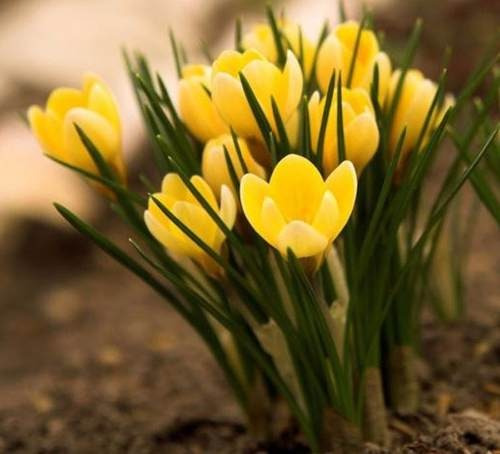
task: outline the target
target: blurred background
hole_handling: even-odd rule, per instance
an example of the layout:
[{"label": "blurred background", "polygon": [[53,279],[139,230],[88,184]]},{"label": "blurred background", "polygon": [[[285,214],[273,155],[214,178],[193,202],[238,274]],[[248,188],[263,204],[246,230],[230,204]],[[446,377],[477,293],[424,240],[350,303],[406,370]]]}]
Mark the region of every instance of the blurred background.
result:
[{"label": "blurred background", "polygon": [[[121,58],[120,48],[143,50],[153,66],[169,80],[175,98],[175,73],[167,33],[170,26],[194,62],[203,60],[202,46],[208,47],[215,56],[221,48],[232,45],[234,19],[243,17],[244,28],[263,18],[265,2],[246,0],[0,0],[0,452],[24,452],[44,445],[48,450],[67,445],[85,453],[85,448],[130,446],[137,451],[181,422],[207,418],[228,423],[226,437],[242,428],[232,423],[240,418],[211,359],[186,325],[159,298],[66,226],[52,206],[53,200],[63,204],[125,245],[127,231],[110,217],[106,207],[80,178],[45,158],[18,114],[34,103],[43,104],[51,88],[62,85],[79,86],[83,72],[90,70],[100,74],[115,91],[123,117],[125,150],[131,175],[148,166],[150,154]],[[423,41],[416,61],[430,77],[437,79],[445,53],[445,42],[454,48],[449,66],[450,89],[459,87],[480,57],[500,20],[500,2],[493,0],[450,0],[438,2],[429,0],[369,0],[364,5],[373,10],[377,28],[384,32],[387,46],[397,55],[417,16],[424,19]],[[472,261],[470,284],[476,299],[498,309],[500,302],[494,269],[498,271],[498,231],[488,216],[481,212]],[[290,0],[275,3],[277,8],[284,7],[289,18],[300,22],[309,36],[316,37],[325,16],[334,23],[339,19],[335,0]],[[359,1],[345,0],[348,17],[359,18],[362,9]]]}]

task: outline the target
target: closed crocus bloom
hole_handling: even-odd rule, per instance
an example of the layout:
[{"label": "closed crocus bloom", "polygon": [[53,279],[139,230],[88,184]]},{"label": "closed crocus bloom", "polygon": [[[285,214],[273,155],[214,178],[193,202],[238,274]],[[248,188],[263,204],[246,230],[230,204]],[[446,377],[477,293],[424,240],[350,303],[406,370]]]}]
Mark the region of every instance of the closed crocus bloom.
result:
[{"label": "closed crocus bloom", "polygon": [[[190,191],[178,174],[170,173],[163,178],[161,192],[152,195],[207,245],[216,253],[220,253],[225,236],[212,218]],[[147,227],[156,239],[175,255],[188,257],[196,261],[211,275],[217,274],[220,270],[216,262],[179,228],[165,214],[151,197],[144,217]],[[220,191],[220,205],[218,206],[214,193],[205,180],[199,176],[193,176],[190,181],[203,197],[216,212],[229,229],[233,227],[237,211],[234,197],[228,187],[223,185]]]},{"label": "closed crocus bloom", "polygon": [[[333,72],[341,74],[343,83],[347,82],[354,53],[359,29],[359,24],[353,20],[338,25],[322,44],[318,54],[316,69],[316,76],[321,89],[325,94]],[[378,95],[379,94],[379,103],[383,104],[388,88],[391,72],[391,63],[387,54],[379,51],[379,45],[375,35],[371,30],[363,29],[361,34],[351,79],[350,87],[358,87],[369,91],[372,83],[375,65],[378,65],[379,79]]]},{"label": "closed crocus bloom", "polygon": [[179,83],[179,108],[181,117],[189,130],[194,136],[202,142],[205,142],[222,134],[229,132],[229,129],[220,116],[212,101],[210,94],[211,80],[211,67],[206,65],[186,65],[182,70],[182,78]]},{"label": "closed crocus bloom", "polygon": [[[211,140],[204,147],[202,159],[202,172],[203,176],[215,193],[219,193],[223,185],[229,187],[236,196],[236,192],[227,163],[224,149],[226,149],[231,163],[239,181],[245,173],[231,134],[226,134]],[[263,167],[257,163],[250,152],[247,144],[245,140],[239,138],[237,139],[242,159],[247,171],[265,179],[266,173]]]},{"label": "closed crocus bloom", "polygon": [[83,80],[83,86],[81,90],[70,88],[58,88],[51,93],[47,101],[45,111],[37,106],[30,107],[28,111],[28,118],[32,131],[47,155],[97,175],[97,168],[77,132],[75,124],[81,128],[101,153],[104,159],[122,181],[126,180],[123,161],[121,139],[121,127],[119,115],[116,103],[112,94],[106,85],[96,75],[86,74]]},{"label": "closed crocus bloom", "polygon": [[[389,149],[394,153],[403,130],[406,128],[405,138],[402,146],[400,162],[400,167],[404,165],[408,153],[416,146],[423,127],[425,120],[437,91],[437,85],[433,81],[426,79],[420,71],[411,68],[406,74],[402,87],[399,100],[394,115],[391,127],[389,139]],[[401,73],[398,69],[392,76],[387,103],[388,108],[391,106]],[[425,135],[422,142],[423,145],[435,127],[438,121],[444,115],[437,109],[427,127]],[[450,107],[451,99],[447,97],[446,107]]]},{"label": "closed crocus bloom", "polygon": [[[379,133],[373,107],[368,93],[364,90],[359,88],[355,89],[342,88],[342,113],[346,159],[353,163],[359,175],[371,159],[376,151],[379,143]],[[337,93],[334,91],[332,104],[329,113],[323,148],[323,166],[325,174],[329,174],[338,164],[337,123]],[[308,104],[312,147],[314,152],[317,152],[322,119],[324,114],[326,98],[320,99],[319,93],[315,91]]]},{"label": "closed crocus bloom", "polygon": [[252,49],[241,53],[234,51],[224,51],[213,64],[212,97],[223,119],[243,138],[262,139],[260,131],[244,92],[239,76],[240,71],[248,81],[267,119],[275,131],[276,127],[272,110],[271,98],[275,99],[282,119],[285,123],[292,115],[300,102],[303,86],[303,80],[301,68],[296,58],[292,52],[288,51],[285,67],[281,70],[274,64],[269,61],[258,51]]},{"label": "closed crocus bloom", "polygon": [[291,153],[281,160],[276,166],[268,183],[255,175],[247,174],[242,178],[240,188],[240,198],[244,214],[255,231],[282,254],[286,255],[289,247],[299,259],[321,255],[342,230],[351,214],[354,204],[357,188],[357,177],[353,164],[346,160],[332,172],[325,181],[315,166],[308,159]]},{"label": "closed crocus bloom", "polygon": [[[295,23],[287,21],[281,21],[279,24],[281,33],[285,36],[284,44],[285,48],[289,45],[291,49],[298,59],[302,54],[303,62],[303,68],[305,69],[306,77],[310,75],[313,65],[315,49],[315,44],[303,34],[301,35],[301,29],[299,25]],[[265,58],[274,63],[278,62],[278,53],[276,48],[274,36],[270,25],[266,24],[258,24],[248,33],[243,36],[242,45],[244,49],[255,49],[261,53]]]}]

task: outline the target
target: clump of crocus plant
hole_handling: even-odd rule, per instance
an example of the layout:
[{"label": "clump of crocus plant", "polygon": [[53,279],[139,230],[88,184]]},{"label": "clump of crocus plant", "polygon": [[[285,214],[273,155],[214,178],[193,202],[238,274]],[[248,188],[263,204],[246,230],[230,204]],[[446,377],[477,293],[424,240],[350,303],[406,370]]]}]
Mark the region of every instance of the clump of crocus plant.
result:
[{"label": "clump of crocus plant", "polygon": [[[417,22],[398,70],[393,72],[390,57],[381,49],[375,33],[362,22],[349,21],[321,30],[312,41],[297,24],[285,18],[278,20],[268,8],[269,24],[259,24],[245,33],[237,26],[235,49],[224,50],[209,66],[185,60],[185,53],[171,37],[178,75],[178,103],[173,101],[161,76],[154,77],[142,55],[125,61],[150,139],[157,174],[149,178],[162,189],[148,196],[126,186],[121,147],[121,121],[110,90],[95,76],[86,76],[82,90],[59,88],[50,96],[45,110],[33,106],[27,114],[32,129],[47,155],[85,177],[112,199],[115,209],[131,228],[133,252],[126,252],[59,204],[56,209],[75,227],[158,292],[199,333],[223,371],[255,437],[272,438],[269,424],[274,405],[285,402],[313,452],[359,453],[363,439],[389,446],[385,406],[403,413],[413,413],[419,405],[414,363],[420,308],[426,299],[445,214],[452,199],[474,169],[473,187],[498,221],[500,211],[478,163],[493,145],[497,129],[491,128],[482,147],[476,138],[487,113],[486,104],[462,134],[455,126],[475,90],[495,63],[488,60],[474,73],[455,103],[445,88],[445,74],[435,83],[410,67],[421,28]],[[422,193],[424,179],[447,134],[458,151],[437,194]]]}]

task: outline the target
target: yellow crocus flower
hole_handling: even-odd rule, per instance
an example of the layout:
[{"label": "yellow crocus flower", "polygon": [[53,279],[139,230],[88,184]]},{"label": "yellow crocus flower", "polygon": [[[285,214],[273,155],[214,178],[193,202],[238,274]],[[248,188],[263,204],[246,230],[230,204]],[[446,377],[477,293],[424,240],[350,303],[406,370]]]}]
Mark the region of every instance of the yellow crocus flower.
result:
[{"label": "yellow crocus flower", "polygon": [[[423,75],[419,70],[411,69],[406,74],[402,87],[399,100],[396,108],[391,126],[389,138],[389,150],[394,154],[402,131],[406,128],[405,138],[402,146],[399,164],[400,169],[404,166],[409,154],[417,144],[420,135],[427,115],[437,91],[437,84]],[[420,145],[425,145],[434,129],[442,119],[446,110],[454,104],[453,96],[447,95],[442,107],[434,111]],[[401,73],[398,69],[392,76],[386,107],[391,107]]]},{"label": "yellow crocus flower", "polygon": [[[376,152],[379,142],[379,133],[373,107],[368,93],[364,90],[359,88],[355,89],[342,88],[342,115],[344,134],[346,159],[353,163],[359,175]],[[323,150],[323,166],[325,174],[330,174],[338,164],[337,127],[337,93],[335,89],[328,119]],[[320,129],[325,107],[326,96],[320,99],[319,93],[315,92],[308,103],[312,147],[314,152],[317,152]]]},{"label": "yellow crocus flower", "polygon": [[[219,193],[223,185],[228,186],[236,197],[236,192],[227,163],[224,150],[224,146],[227,152],[239,181],[245,173],[232,137],[229,133],[209,141],[205,146],[202,157],[202,175],[215,193]],[[250,152],[248,145],[244,139],[238,138],[237,140],[241,153],[241,157],[249,173],[265,178],[266,174],[265,169],[259,165]]]},{"label": "yellow crocus flower", "polygon": [[252,138],[262,140],[262,136],[249,104],[248,103],[239,76],[240,72],[246,77],[270,125],[276,130],[272,109],[271,98],[275,99],[282,119],[286,123],[295,111],[300,101],[303,88],[303,80],[301,68],[296,58],[292,52],[288,51],[285,67],[281,70],[256,50],[252,49],[241,53],[234,51],[225,51],[213,62],[212,94],[213,100],[222,117],[236,132],[241,137],[248,139]]},{"label": "yellow crocus flower", "polygon": [[[325,94],[333,72],[341,75],[343,84],[347,83],[352,60],[354,55],[356,39],[360,25],[354,21],[348,21],[338,25],[322,44],[318,53],[316,68],[316,76],[321,89]],[[371,87],[375,65],[378,65],[379,77],[379,85],[378,90],[380,105],[384,102],[387,93],[391,72],[391,63],[387,54],[379,51],[379,45],[376,37],[372,30],[362,29],[350,86],[354,88],[362,88],[369,91]]]},{"label": "yellow crocus flower", "polygon": [[357,188],[357,178],[355,169],[351,162],[345,161],[334,170],[325,181],[316,167],[307,158],[291,153],[281,160],[276,166],[268,183],[255,175],[247,174],[242,178],[240,186],[240,198],[244,214],[255,231],[282,254],[286,255],[289,247],[299,259],[321,255],[342,230],[351,214],[354,204]]},{"label": "yellow crocus flower", "polygon": [[229,132],[229,129],[220,116],[212,101],[210,94],[211,84],[211,67],[206,65],[187,65],[182,68],[182,78],[179,83],[179,107],[180,115],[190,132],[203,143],[222,134]]},{"label": "yellow crocus flower", "polygon": [[[306,36],[302,33],[302,39],[300,38],[301,32],[301,28],[298,24],[287,21],[280,21],[278,25],[280,26],[280,30],[284,37],[284,48],[290,47],[297,58],[302,54],[303,60],[303,65],[307,78],[311,73],[315,50],[315,44]],[[244,49],[255,49],[261,53],[266,59],[273,63],[277,63],[278,57],[274,36],[270,25],[266,24],[256,24],[252,30],[243,36],[242,41],[242,45]],[[302,41],[302,50],[301,47],[301,39]]]},{"label": "yellow crocus flower", "polygon": [[[169,172],[164,178],[162,183],[161,192],[153,195],[165,207],[216,253],[220,253],[225,236],[212,218],[191,192],[178,174]],[[145,223],[154,237],[170,251],[174,254],[191,258],[202,266],[211,275],[218,274],[220,270],[215,261],[166,216],[158,205],[150,198],[147,209],[144,214]],[[220,205],[218,206],[214,193],[208,184],[202,177],[195,175],[189,180],[219,216],[229,229],[233,227],[237,211],[235,199],[229,188],[223,184],[220,190]]]},{"label": "yellow crocus flower", "polygon": [[47,155],[92,173],[98,174],[98,170],[76,131],[75,124],[81,128],[101,153],[104,159],[111,167],[122,181],[126,179],[122,153],[121,132],[121,124],[117,104],[109,88],[96,76],[92,74],[86,74],[83,79],[83,88],[80,90],[72,88],[57,88],[50,95],[47,101],[45,111],[38,106],[31,106],[28,111],[28,118],[32,131]]}]

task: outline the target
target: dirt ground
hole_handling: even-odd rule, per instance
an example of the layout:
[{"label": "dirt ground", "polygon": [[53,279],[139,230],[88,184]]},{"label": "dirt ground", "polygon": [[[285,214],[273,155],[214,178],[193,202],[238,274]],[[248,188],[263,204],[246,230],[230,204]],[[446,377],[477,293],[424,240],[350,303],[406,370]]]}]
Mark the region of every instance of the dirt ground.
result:
[{"label": "dirt ground", "polygon": [[[1,317],[0,324],[0,452],[13,453],[123,453],[208,453],[307,452],[290,432],[271,445],[255,445],[245,434],[241,418],[222,377],[208,353],[186,324],[155,294],[76,234],[24,219],[10,229],[12,240],[0,256]],[[421,412],[410,418],[390,417],[395,453],[486,453],[500,451],[500,301],[497,281],[499,240],[497,229],[486,213],[482,213],[474,243],[469,291],[469,315],[468,320],[446,327],[431,319],[424,326],[420,372],[423,385]],[[108,226],[115,239],[125,242],[124,232]],[[373,446],[367,446],[367,452],[385,452]]]}]

